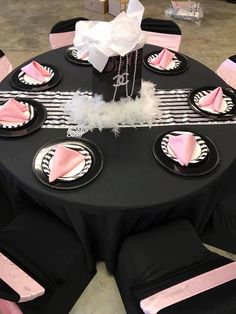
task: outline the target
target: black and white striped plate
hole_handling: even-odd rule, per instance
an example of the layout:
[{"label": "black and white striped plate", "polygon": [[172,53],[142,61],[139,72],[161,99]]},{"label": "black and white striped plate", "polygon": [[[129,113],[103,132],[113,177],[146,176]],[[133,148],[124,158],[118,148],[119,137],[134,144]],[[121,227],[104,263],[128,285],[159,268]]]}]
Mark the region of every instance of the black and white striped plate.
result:
[{"label": "black and white striped plate", "polygon": [[[42,183],[53,188],[58,189],[65,189],[63,190],[74,189],[83,186],[95,179],[100,172],[103,166],[103,157],[101,152],[99,148],[93,143],[89,141],[84,139],[80,139],[76,140],[65,138],[67,139],[59,139],[49,143],[43,146],[36,154],[33,160],[32,168],[35,175]],[[48,178],[50,173],[51,164],[56,148],[60,144],[62,144],[69,148],[79,151],[81,154],[85,155],[85,160],[72,170],[65,175],[50,183]]]},{"label": "black and white striped plate", "polygon": [[[1,121],[0,119],[0,128],[7,129],[13,129],[21,127],[28,123],[34,118],[35,112],[34,107],[28,103],[26,102],[21,101],[19,102],[23,104],[27,107],[28,110],[27,114],[28,114],[27,118],[28,117],[27,121],[23,122],[13,122]],[[5,104],[3,103],[4,104],[0,104],[1,105]]]},{"label": "black and white striped plate", "polygon": [[190,160],[189,164],[195,164],[200,162],[204,160],[207,156],[209,152],[208,148],[205,141],[198,135],[191,132],[183,131],[174,131],[169,133],[164,136],[161,142],[161,147],[166,156],[173,160],[173,161],[178,162],[173,151],[172,150],[169,145],[169,140],[170,136],[176,136],[188,133],[192,133],[196,140],[196,144],[195,149],[193,153],[192,159]]},{"label": "black and white striped plate", "polygon": [[[75,150],[81,153],[81,154],[85,156],[85,160],[84,160],[77,166],[65,175],[62,177],[58,178],[58,180],[65,181],[70,181],[75,180],[81,177],[86,174],[89,170],[92,164],[92,158],[90,154],[85,148],[81,146],[76,143],[70,144],[66,144],[65,142],[64,146],[71,149]],[[51,169],[52,161],[52,157],[54,156],[56,149],[55,145],[54,147],[45,154],[42,161],[42,168],[45,174],[49,177]]]},{"label": "black and white striped plate", "polygon": [[65,57],[68,61],[78,65],[92,66],[91,65],[85,57],[85,59],[81,59],[78,57],[78,53],[77,49],[73,46],[71,47],[70,47],[66,50]]},{"label": "black and white striped plate", "polygon": [[[30,115],[28,121],[22,123],[0,122],[0,137],[19,137],[27,135],[37,130],[42,126],[45,121],[47,116],[47,112],[44,106],[39,102],[38,101],[26,98],[21,98],[17,97],[19,98],[14,98],[18,101],[27,105],[29,109]],[[6,102],[2,102],[4,103],[0,103],[0,105],[2,105]]]},{"label": "black and white striped plate", "polygon": [[196,112],[204,116],[218,120],[222,120],[229,119],[235,116],[236,112],[236,98],[234,94],[234,93],[227,89],[223,89],[223,97],[221,107],[219,112],[215,112],[210,108],[206,106],[202,108],[199,104],[200,99],[206,96],[217,87],[209,86],[205,87],[201,87],[193,90],[189,93],[188,99],[188,102],[191,108]]},{"label": "black and white striped plate", "polygon": [[10,82],[13,87],[19,90],[32,91],[40,91],[47,90],[53,87],[59,83],[61,79],[61,75],[60,73],[55,66],[46,64],[40,64],[50,73],[50,77],[49,77],[42,83],[32,78],[28,75],[26,74],[20,69],[22,66],[17,70],[13,73],[12,77]]},{"label": "black and white striped plate", "polygon": [[156,66],[151,64],[150,61],[156,58],[162,50],[162,48],[159,48],[161,49],[155,51],[148,54],[144,57],[144,65],[150,70],[155,72],[159,74],[168,75],[173,75],[181,73],[187,70],[189,66],[187,59],[184,55],[174,51],[169,50],[175,54],[175,55],[173,59],[166,69],[162,69]]},{"label": "black and white striped plate", "polygon": [[[175,174],[183,176],[200,176],[205,175],[209,173],[215,169],[218,165],[220,161],[219,153],[217,148],[213,141],[206,137],[197,133],[184,130],[175,130],[173,131],[169,131],[162,134],[154,141],[153,148],[153,153],[154,157],[159,164],[166,169]],[[185,133],[185,132],[192,133],[197,141],[196,149],[193,155],[193,157],[188,166],[181,166],[176,160],[171,150],[168,146],[168,140],[170,135],[179,135]]]}]

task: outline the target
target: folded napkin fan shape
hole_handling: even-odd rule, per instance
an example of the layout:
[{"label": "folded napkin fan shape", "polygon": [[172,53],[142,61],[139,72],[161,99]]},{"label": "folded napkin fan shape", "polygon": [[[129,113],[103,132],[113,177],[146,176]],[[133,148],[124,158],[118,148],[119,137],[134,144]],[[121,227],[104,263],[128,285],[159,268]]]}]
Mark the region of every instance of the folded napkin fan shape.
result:
[{"label": "folded napkin fan shape", "polygon": [[35,61],[32,61],[32,62],[21,68],[21,70],[32,78],[42,83],[44,82],[46,78],[50,77],[50,74],[42,65]]},{"label": "folded napkin fan shape", "polygon": [[169,141],[169,145],[178,161],[181,165],[182,166],[187,166],[191,160],[193,155],[196,144],[196,140],[192,133],[185,133],[187,134],[183,134],[175,136],[170,136]]},{"label": "folded napkin fan shape", "polygon": [[78,165],[84,160],[85,160],[85,156],[83,155],[79,152],[72,149],[68,148],[61,144],[57,146],[55,153],[52,159],[52,164],[50,173],[49,177],[49,181],[50,183],[54,181],[58,178],[62,176],[63,176],[74,168]]},{"label": "folded napkin fan shape", "polygon": [[223,91],[221,87],[218,87],[215,89],[206,96],[200,99],[199,101],[199,105],[202,107],[211,106],[211,107],[215,112],[219,112],[222,103],[223,95]]},{"label": "folded napkin fan shape", "polygon": [[29,118],[29,111],[26,105],[21,103],[16,100],[12,98],[5,103],[5,104],[0,107],[0,119],[1,121],[12,122],[26,122]]},{"label": "folded napkin fan shape", "polygon": [[170,63],[173,59],[175,55],[175,54],[169,51],[168,49],[164,48],[158,55],[156,58],[150,61],[150,64],[153,65],[160,67],[162,69],[166,69]]}]

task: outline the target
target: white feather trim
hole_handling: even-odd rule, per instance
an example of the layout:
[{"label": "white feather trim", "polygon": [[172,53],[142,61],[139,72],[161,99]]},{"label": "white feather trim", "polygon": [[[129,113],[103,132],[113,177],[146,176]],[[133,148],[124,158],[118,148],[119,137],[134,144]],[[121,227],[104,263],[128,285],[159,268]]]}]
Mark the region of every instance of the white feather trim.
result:
[{"label": "white feather trim", "polygon": [[161,112],[159,109],[159,101],[155,94],[155,86],[152,82],[143,81],[140,93],[140,97],[135,99],[127,98],[122,99],[119,101],[104,102],[101,95],[96,95],[93,97],[89,95],[81,95],[81,91],[77,91],[70,102],[66,104],[65,109],[66,113],[70,115],[72,122],[77,124],[77,126],[68,129],[68,136],[77,137],[75,136],[81,137],[84,133],[97,129],[101,131],[105,128],[111,128],[116,136],[119,132],[120,125],[126,125],[130,127],[134,127],[140,123],[146,123],[150,128],[153,122],[161,117]]}]

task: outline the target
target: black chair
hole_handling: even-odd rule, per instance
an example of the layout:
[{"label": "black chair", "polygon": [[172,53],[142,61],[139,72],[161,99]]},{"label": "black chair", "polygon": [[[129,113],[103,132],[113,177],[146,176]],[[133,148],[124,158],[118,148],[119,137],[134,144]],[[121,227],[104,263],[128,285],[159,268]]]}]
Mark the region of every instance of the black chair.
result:
[{"label": "black chair", "polygon": [[236,254],[236,189],[234,180],[229,180],[227,184],[221,189],[221,197],[206,226],[201,236],[203,242],[210,245],[232,253]]},{"label": "black chair", "polygon": [[[1,267],[5,267],[5,273],[2,271],[0,283],[0,308],[11,304],[7,301],[16,302],[19,309],[25,314],[64,314],[68,313],[76,301],[93,277],[96,271],[89,271],[86,264],[86,260],[84,251],[80,241],[75,232],[60,222],[57,218],[52,216],[41,210],[32,209],[24,211],[19,215],[5,228],[0,231],[0,255],[2,263]],[[22,281],[21,293],[8,283],[14,282],[12,271],[6,271],[10,267],[14,273],[20,271],[20,276],[26,279],[28,285],[24,291],[24,282]],[[30,291],[33,284],[33,293]],[[3,300],[7,300],[4,304]]]},{"label": "black chair", "polygon": [[77,17],[67,20],[65,20],[57,22],[52,28],[49,35],[49,41],[52,49],[55,49],[73,44],[73,40],[75,35],[75,26],[78,21],[85,21],[89,19],[82,17]]},{"label": "black chair", "polygon": [[[118,259],[117,269],[115,275],[116,281],[127,312],[129,314],[133,314],[144,313],[140,307],[140,301],[157,293],[184,281],[227,264],[232,263],[232,261],[209,251],[204,247],[189,222],[185,220],[177,220],[155,229],[128,237],[122,244]],[[157,313],[170,314],[231,314],[236,313],[236,300],[235,296],[236,286],[236,280],[231,280],[226,283],[186,299],[162,309]]]},{"label": "black chair", "polygon": [[141,29],[146,33],[147,37],[146,43],[152,45],[154,45],[174,50],[174,51],[178,51],[181,43],[182,34],[181,30],[178,25],[174,22],[170,20],[165,20],[150,18],[145,18],[144,20],[143,18],[141,25]]}]

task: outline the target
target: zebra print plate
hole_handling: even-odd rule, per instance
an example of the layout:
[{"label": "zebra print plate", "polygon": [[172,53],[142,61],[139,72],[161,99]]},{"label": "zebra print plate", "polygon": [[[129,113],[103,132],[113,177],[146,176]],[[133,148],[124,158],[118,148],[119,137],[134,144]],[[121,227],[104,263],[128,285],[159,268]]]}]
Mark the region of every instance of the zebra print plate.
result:
[{"label": "zebra print plate", "polygon": [[[44,184],[50,187],[57,189],[61,189],[65,190],[74,189],[85,185],[95,179],[100,172],[103,166],[103,157],[101,152],[99,148],[93,143],[89,141],[84,139],[74,140],[70,140],[66,139],[59,139],[49,143],[43,146],[36,154],[33,160],[32,167],[34,173],[37,178]],[[52,159],[54,155],[56,148],[60,144],[62,144],[69,148],[77,150],[85,156],[85,160],[76,167],[71,171],[64,176],[50,183],[48,178],[50,171]]]},{"label": "zebra print plate", "polygon": [[40,91],[47,90],[53,87],[59,83],[61,79],[61,75],[60,73],[55,66],[46,64],[40,64],[50,73],[50,77],[47,78],[43,83],[36,80],[32,78],[28,75],[24,73],[21,69],[16,70],[13,74],[10,82],[13,87],[19,90],[32,91]]},{"label": "zebra print plate", "polygon": [[200,114],[214,119],[223,120],[231,118],[236,115],[236,98],[234,94],[234,93],[229,90],[225,89],[223,89],[223,97],[221,106],[219,112],[214,112],[211,108],[204,106],[206,107],[201,107],[199,104],[200,99],[204,97],[210,93],[210,92],[216,88],[217,87],[208,86],[210,87],[203,87],[195,89],[191,91],[188,97],[188,102],[191,108],[196,112]]},{"label": "zebra print plate", "polygon": [[159,164],[166,169],[171,172],[178,175],[191,177],[196,176],[202,176],[207,174],[214,170],[218,165],[220,163],[220,159],[218,150],[214,143],[207,137],[198,134],[194,132],[191,132],[195,137],[197,141],[196,149],[194,153],[191,161],[187,167],[182,166],[177,162],[171,150],[168,146],[169,136],[182,134],[187,132],[190,133],[190,131],[182,130],[175,130],[173,131],[169,131],[162,134],[156,139],[153,145],[153,153],[154,157]]},{"label": "zebra print plate", "polygon": [[158,56],[162,49],[155,51],[148,54],[144,57],[144,65],[150,70],[160,74],[167,75],[172,75],[181,73],[187,70],[189,66],[187,59],[184,55],[181,54],[174,51],[172,51],[175,55],[173,59],[166,69],[162,69],[158,67],[151,64],[150,61],[154,59]]},{"label": "zebra print plate", "polygon": [[[83,161],[77,166],[65,175],[61,177],[57,179],[63,181],[68,181],[75,180],[85,175],[89,170],[92,164],[92,158],[89,152],[83,147],[75,143],[71,144],[66,144],[65,142],[64,146],[68,148],[73,149],[79,152],[83,155],[85,156],[85,160]],[[56,149],[55,145],[52,149],[47,152],[43,158],[42,163],[42,168],[45,174],[49,177],[51,169],[52,161],[52,159],[55,153]]]},{"label": "zebra print plate", "polygon": [[[193,133],[192,133],[196,140],[196,144],[195,149],[193,153],[192,159],[190,160],[189,164],[195,164],[200,162],[204,160],[207,156],[209,152],[208,148],[205,142],[200,136]],[[161,142],[161,147],[163,151],[166,155],[168,157],[176,162],[178,162],[173,151],[172,150],[169,145],[169,140],[170,136],[174,136],[181,135],[186,133],[190,133],[192,132],[182,131],[174,131],[176,132],[171,132],[165,135]]]},{"label": "zebra print plate", "polygon": [[[1,121],[0,119],[0,128],[5,129],[14,129],[19,128],[27,124],[34,118],[35,112],[34,107],[28,103],[26,102],[21,101],[19,102],[23,104],[27,107],[28,111],[25,114],[27,121],[23,122],[13,122]],[[3,102],[2,106],[4,104]]]},{"label": "zebra print plate", "polygon": [[87,58],[81,59],[78,57],[78,53],[77,49],[73,46],[71,47],[70,47],[66,50],[65,57],[68,61],[78,65],[82,65],[91,66],[91,64],[89,63]]}]

